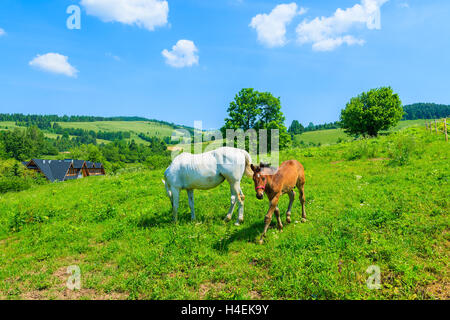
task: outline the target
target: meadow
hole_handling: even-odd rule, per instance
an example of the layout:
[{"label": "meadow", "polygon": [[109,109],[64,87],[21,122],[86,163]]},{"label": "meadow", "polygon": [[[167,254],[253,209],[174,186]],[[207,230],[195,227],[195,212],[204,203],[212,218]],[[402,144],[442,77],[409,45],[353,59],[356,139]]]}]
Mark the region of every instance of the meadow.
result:
[{"label": "meadow", "polygon": [[91,130],[96,132],[101,131],[113,132],[120,131],[124,132],[128,131],[132,131],[131,139],[134,139],[138,143],[147,143],[138,136],[140,134],[144,134],[148,136],[162,138],[171,136],[174,129],[172,126],[149,121],[99,121],[97,122],[59,122],[58,124],[63,128],[77,128],[85,130]]},{"label": "meadow", "polygon": [[[330,129],[328,130],[322,130],[305,132],[299,135],[295,135],[293,139],[294,145],[300,146],[319,145],[330,145],[342,142],[354,140],[345,133],[343,129]],[[425,127],[425,120],[420,119],[418,120],[411,120],[401,121],[393,128],[387,132],[381,132],[381,134],[386,134],[390,132],[393,132],[412,127]]]},{"label": "meadow", "polygon": [[[288,200],[285,194],[280,203],[285,232],[278,232],[274,219],[264,244],[257,244],[269,202],[256,200],[252,179],[244,178],[242,188],[246,195],[244,224],[238,227],[222,221],[229,207],[229,188],[226,183],[213,190],[195,192],[197,221],[191,222],[186,194],[182,195],[178,225],[172,223],[171,208],[162,183],[163,170],[129,170],[120,174],[38,186],[23,192],[0,195],[0,299],[449,299],[449,198],[450,148],[441,135],[428,133],[421,127],[403,129],[374,139],[343,142],[329,146],[289,149],[281,154],[282,160],[297,159],[305,166],[306,174],[307,224],[299,223],[301,207],[297,198],[294,204],[292,225],[284,224]],[[78,265],[81,270],[82,290],[70,291],[65,286],[68,276],[65,271],[69,265]],[[381,290],[369,290],[366,285],[369,274],[365,271],[374,264],[381,269]]]}]

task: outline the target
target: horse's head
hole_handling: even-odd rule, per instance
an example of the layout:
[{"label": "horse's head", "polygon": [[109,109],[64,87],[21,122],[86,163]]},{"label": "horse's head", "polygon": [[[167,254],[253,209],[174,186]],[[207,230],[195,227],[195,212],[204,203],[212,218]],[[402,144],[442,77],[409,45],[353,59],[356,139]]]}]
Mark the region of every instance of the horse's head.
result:
[{"label": "horse's head", "polygon": [[270,166],[261,162],[259,166],[251,164],[251,168],[253,172],[253,179],[255,186],[256,196],[259,200],[263,200],[264,194],[268,180],[268,179],[267,175],[263,174],[263,168]]}]

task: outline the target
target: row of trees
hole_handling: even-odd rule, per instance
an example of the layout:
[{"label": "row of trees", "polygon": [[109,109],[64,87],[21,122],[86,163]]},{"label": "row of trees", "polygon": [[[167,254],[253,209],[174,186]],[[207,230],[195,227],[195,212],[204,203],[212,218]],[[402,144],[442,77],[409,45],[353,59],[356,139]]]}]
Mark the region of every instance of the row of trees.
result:
[{"label": "row of trees", "polygon": [[307,127],[305,127],[297,120],[293,120],[290,127],[289,126],[288,132],[292,135],[302,134],[303,132],[316,131],[322,130],[335,129],[340,128],[339,122],[325,123],[326,124],[314,125],[311,121]]},{"label": "row of trees", "polygon": [[93,139],[99,139],[111,141],[117,140],[130,139],[131,137],[131,132],[119,131],[98,131],[98,132],[91,130],[86,130],[79,128],[62,128],[59,124],[55,122],[50,130],[46,131],[65,136],[79,136],[77,137],[89,136]]},{"label": "row of trees", "polygon": [[450,105],[446,105],[430,103],[417,103],[410,105],[404,106],[405,113],[403,119],[405,120],[428,119],[437,119],[450,117]]}]

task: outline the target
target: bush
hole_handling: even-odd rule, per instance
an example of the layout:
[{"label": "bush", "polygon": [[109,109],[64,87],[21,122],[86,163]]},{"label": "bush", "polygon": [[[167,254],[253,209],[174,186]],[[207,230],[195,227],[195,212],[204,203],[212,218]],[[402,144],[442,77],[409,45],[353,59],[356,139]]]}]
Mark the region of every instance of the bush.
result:
[{"label": "bush", "polygon": [[349,160],[354,160],[361,159],[374,158],[378,155],[379,149],[378,142],[377,140],[369,139],[364,139],[356,143],[354,143],[347,153],[345,157]]},{"label": "bush", "polygon": [[414,136],[406,135],[400,135],[389,145],[389,155],[392,160],[391,161],[392,164],[401,166],[406,164],[410,162],[410,157],[414,154],[416,154],[418,149],[418,145],[416,140]]},{"label": "bush", "polygon": [[0,180],[0,194],[1,194],[12,191],[17,192],[29,189],[31,186],[29,179],[24,179],[20,177],[1,177]]},{"label": "bush", "polygon": [[158,169],[163,169],[167,168],[170,164],[171,163],[171,159],[169,156],[153,155],[146,158],[145,165],[146,165],[151,169],[153,170]]}]

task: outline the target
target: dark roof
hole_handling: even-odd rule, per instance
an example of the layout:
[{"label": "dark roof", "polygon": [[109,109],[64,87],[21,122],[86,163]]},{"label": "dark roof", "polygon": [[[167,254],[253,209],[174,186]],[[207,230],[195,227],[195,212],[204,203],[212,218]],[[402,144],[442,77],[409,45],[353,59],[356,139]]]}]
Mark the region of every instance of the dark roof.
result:
[{"label": "dark roof", "polygon": [[87,168],[94,168],[94,163],[90,161],[86,161]]},{"label": "dark roof", "polygon": [[46,176],[48,180],[53,181],[59,180],[60,181],[64,181],[68,170],[71,166],[71,162],[66,161],[62,160],[51,160],[31,159],[38,167],[42,173]]},{"label": "dark roof", "polygon": [[85,162],[84,160],[79,160],[69,159],[65,159],[65,161],[70,162],[72,162],[75,169],[81,169],[83,166]]},{"label": "dark roof", "polygon": [[21,163],[25,166],[28,166],[29,162],[30,161],[26,162],[28,161],[25,161]]},{"label": "dark roof", "polygon": [[103,167],[102,163],[94,163],[96,169],[97,168],[102,168]]}]

